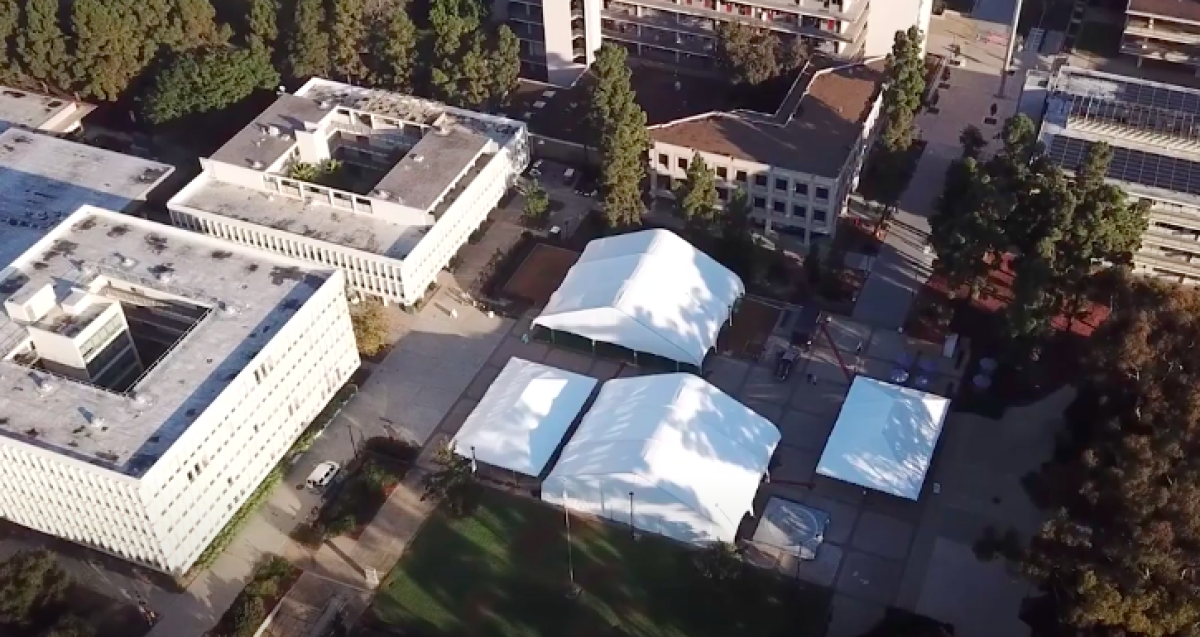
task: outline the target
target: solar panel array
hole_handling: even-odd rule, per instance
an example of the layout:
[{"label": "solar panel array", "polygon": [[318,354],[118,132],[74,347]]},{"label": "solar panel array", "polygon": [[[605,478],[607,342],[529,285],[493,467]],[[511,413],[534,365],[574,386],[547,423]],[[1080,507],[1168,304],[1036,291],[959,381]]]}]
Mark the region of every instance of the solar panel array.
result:
[{"label": "solar panel array", "polygon": [[1174,111],[1192,115],[1200,114],[1200,94],[1164,86],[1113,80],[1117,90],[1116,98],[1121,101],[1156,108]]},{"label": "solar panel array", "polygon": [[[1112,147],[1113,155],[1107,174],[1109,178],[1127,182],[1196,196],[1200,196],[1200,163],[1121,147]],[[1074,170],[1081,165],[1093,143],[1086,140],[1055,135],[1047,151],[1050,159],[1065,169]]]},{"label": "solar panel array", "polygon": [[1084,121],[1110,124],[1167,135],[1192,141],[1200,142],[1200,119],[1194,114],[1134,103],[1115,101],[1097,96],[1071,95],[1070,100],[1070,116]]}]

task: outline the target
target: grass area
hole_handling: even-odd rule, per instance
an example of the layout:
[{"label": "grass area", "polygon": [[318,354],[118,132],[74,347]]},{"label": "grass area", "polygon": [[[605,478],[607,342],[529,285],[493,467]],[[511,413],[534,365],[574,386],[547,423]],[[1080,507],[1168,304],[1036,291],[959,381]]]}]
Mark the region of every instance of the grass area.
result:
[{"label": "grass area", "polygon": [[822,634],[827,618],[828,592],[749,567],[741,579],[720,592],[692,564],[692,552],[652,535],[634,541],[625,528],[572,518],[575,575],[584,592],[578,599],[567,599],[567,555],[563,512],[534,501],[485,489],[479,507],[468,517],[453,519],[440,512],[432,517],[380,589],[367,623],[382,624],[421,636],[559,637],[643,636],[648,637],[804,637]]}]

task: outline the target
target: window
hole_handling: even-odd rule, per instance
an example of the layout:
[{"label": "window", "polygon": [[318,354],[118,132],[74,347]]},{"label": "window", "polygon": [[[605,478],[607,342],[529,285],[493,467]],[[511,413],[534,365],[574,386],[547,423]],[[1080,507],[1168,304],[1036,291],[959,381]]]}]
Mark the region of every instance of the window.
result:
[{"label": "window", "polygon": [[829,189],[826,187],[816,187],[816,198],[819,200],[828,200],[829,196]]},{"label": "window", "polygon": [[814,208],[812,220],[815,222],[825,222],[827,218],[827,210]]},{"label": "window", "polygon": [[786,204],[782,201],[776,200],[772,202],[772,208],[774,212],[782,214],[786,212]]},{"label": "window", "polygon": [[798,195],[807,196],[808,194],[808,184],[799,182],[794,182],[794,193]]},{"label": "window", "polygon": [[680,158],[677,160],[677,164],[680,169],[687,169],[688,165],[688,160],[684,158]]},{"label": "window", "polygon": [[767,176],[764,174],[760,174],[755,176],[755,186],[762,187],[767,187]]},{"label": "window", "polygon": [[792,216],[797,217],[805,217],[807,212],[806,206],[802,205],[793,205],[792,210]]},{"label": "window", "polygon": [[664,154],[658,154],[658,160],[659,164],[664,167],[669,167],[669,159],[668,155]]},{"label": "window", "polygon": [[729,190],[725,188],[717,188],[717,194],[720,201],[728,201],[729,197]]},{"label": "window", "polygon": [[736,182],[747,183],[747,173],[740,170],[736,172]]},{"label": "window", "polygon": [[717,167],[715,172],[717,177],[723,180],[727,179],[727,175],[728,173],[726,167]]},{"label": "window", "polygon": [[766,199],[763,197],[754,197],[753,204],[754,209],[765,209],[766,205]]},{"label": "window", "polygon": [[775,189],[779,191],[786,192],[788,189],[788,180],[785,178],[775,178]]}]

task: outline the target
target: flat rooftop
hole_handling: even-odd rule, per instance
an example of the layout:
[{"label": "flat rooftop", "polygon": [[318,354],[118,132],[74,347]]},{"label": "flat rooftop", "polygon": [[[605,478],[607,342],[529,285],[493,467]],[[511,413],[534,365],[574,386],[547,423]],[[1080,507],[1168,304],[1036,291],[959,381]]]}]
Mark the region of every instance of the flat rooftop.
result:
[{"label": "flat rooftop", "polygon": [[1130,0],[1126,12],[1138,13],[1200,22],[1200,3],[1195,0]]},{"label": "flat rooftop", "polygon": [[830,178],[837,178],[861,134],[863,126],[881,89],[883,78],[883,62],[834,66],[832,61],[814,59],[797,80],[794,88],[774,115],[741,111],[709,113],[650,128],[651,137],[654,141]]},{"label": "flat rooftop", "polygon": [[[312,269],[301,262],[254,251],[194,233],[108,211],[88,207],[70,217],[39,244],[6,267],[0,279],[0,299],[48,283],[98,288],[99,295],[121,296],[105,286],[110,281],[168,294],[209,310],[127,393],[117,393],[27,367],[12,361],[0,361],[0,434],[136,477],[142,475],[233,380],[330,275],[330,271]],[[0,343],[6,356],[23,339],[24,329],[0,312]],[[169,282],[155,276],[165,265],[172,270]]]},{"label": "flat rooftop", "polygon": [[310,204],[278,195],[269,197],[270,193],[217,180],[201,174],[201,182],[189,187],[182,197],[172,203],[262,226],[392,258],[402,259],[408,255],[428,230],[429,226],[404,225],[394,223],[372,216],[326,206]]},{"label": "flat rooftop", "polygon": [[[319,103],[311,99],[285,93],[281,95],[250,124],[242,129],[212,155],[211,159],[244,168],[263,167],[269,166],[284,156],[295,144],[295,131],[305,129],[305,124],[318,122],[330,113],[328,108],[323,109]],[[275,127],[279,135],[268,133],[269,127]]]},{"label": "flat rooftop", "polygon": [[399,196],[404,205],[423,210],[429,210],[458,178],[487,147],[491,140],[483,135],[461,128],[452,128],[445,133],[431,132],[422,137],[413,147],[375,186],[375,191],[384,191]]},{"label": "flat rooftop", "polygon": [[12,128],[0,133],[0,264],[10,263],[65,218],[85,204],[118,211],[127,209],[132,202],[143,198],[174,170],[169,165],[61,139],[48,135]]},{"label": "flat rooftop", "polygon": [[6,128],[10,126],[18,126],[30,129],[39,129],[68,110],[76,111],[61,122],[57,122],[52,132],[63,132],[93,109],[90,105],[81,104],[68,99],[58,98],[0,85],[0,128]]}]

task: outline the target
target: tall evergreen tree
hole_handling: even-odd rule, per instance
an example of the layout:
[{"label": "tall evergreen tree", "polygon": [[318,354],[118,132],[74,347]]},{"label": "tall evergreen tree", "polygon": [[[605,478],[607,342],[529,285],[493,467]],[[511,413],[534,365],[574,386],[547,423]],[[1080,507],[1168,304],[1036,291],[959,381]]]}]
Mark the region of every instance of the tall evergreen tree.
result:
[{"label": "tall evergreen tree", "polygon": [[605,217],[610,227],[627,227],[639,224],[646,208],[642,199],[642,183],[646,174],[645,156],[650,146],[645,113],[637,103],[631,85],[631,72],[626,62],[627,53],[621,46],[606,44],[600,50],[593,65],[593,72],[596,78],[591,90],[590,116],[593,128],[598,133],[601,158],[601,182]]},{"label": "tall evergreen tree", "polygon": [[0,564],[0,623],[18,626],[27,626],[36,615],[61,601],[70,583],[69,576],[61,570],[53,554],[43,549],[35,550],[21,550]]},{"label": "tall evergreen tree", "polygon": [[452,104],[476,110],[481,109],[489,101],[491,82],[491,65],[489,64],[486,35],[481,31],[476,31],[468,36],[457,66],[458,88],[448,101]]},{"label": "tall evergreen tree", "polygon": [[329,37],[325,30],[326,12],[322,0],[296,0],[293,20],[288,38],[287,69],[291,76],[298,79],[326,75],[330,67],[329,48]]},{"label": "tall evergreen tree", "polygon": [[21,16],[21,9],[16,0],[0,0],[0,52],[4,56],[0,61],[0,75],[10,77],[20,72],[20,67],[15,58],[15,52],[16,48],[15,37]]},{"label": "tall evergreen tree", "polygon": [[721,236],[716,257],[722,264],[745,279],[750,278],[754,264],[754,246],[752,237],[750,216],[752,209],[751,200],[745,189],[737,189],[731,195],[722,213]]},{"label": "tall evergreen tree", "polygon": [[675,214],[686,221],[691,227],[708,232],[718,220],[718,213],[720,202],[716,188],[714,171],[707,165],[702,156],[696,152],[688,165],[685,179],[673,190]]},{"label": "tall evergreen tree", "polygon": [[740,84],[756,85],[771,79],[780,73],[781,46],[777,37],[768,30],[757,29],[735,22],[720,22],[716,30],[716,58],[719,66],[728,73],[734,82]]},{"label": "tall evergreen tree", "polygon": [[[431,0],[429,14],[431,46],[430,74],[432,91],[437,98],[452,104],[470,103],[466,94],[475,92],[465,85],[469,77],[478,75],[478,63],[483,56],[482,49],[473,49],[474,41],[468,40],[468,36],[479,31],[483,15],[481,5],[475,0]],[[464,56],[469,53],[475,56],[464,65]]]},{"label": "tall evergreen tree", "polygon": [[330,42],[333,70],[337,77],[348,81],[360,80],[366,76],[366,69],[362,57],[366,44],[367,32],[364,11],[363,0],[330,0]]},{"label": "tall evergreen tree", "polygon": [[918,27],[914,26],[896,33],[892,50],[887,58],[884,71],[886,86],[883,94],[882,107],[884,120],[881,135],[881,143],[886,150],[891,152],[907,150],[915,136],[915,120],[925,88],[925,64],[922,50],[923,34]]},{"label": "tall evergreen tree", "polygon": [[68,63],[68,56],[65,44],[66,40],[59,23],[59,0],[26,0],[20,29],[17,38],[17,51],[23,71],[31,77],[62,88],[67,84],[66,68]]},{"label": "tall evergreen tree", "polygon": [[179,32],[172,30],[167,21],[171,6],[164,2],[146,2],[138,0],[77,0],[71,4],[71,24],[74,37],[74,53],[71,72],[74,88],[85,95],[102,100],[116,100],[125,92],[131,81],[141,73],[157,54],[161,37],[178,40]]},{"label": "tall evergreen tree", "polygon": [[492,104],[498,106],[506,105],[511,94],[518,86],[520,71],[520,56],[519,41],[512,29],[507,25],[500,25],[496,33],[494,51],[491,56],[490,63],[490,84],[489,91]]},{"label": "tall evergreen tree", "polygon": [[394,90],[411,91],[413,84],[413,75],[419,35],[407,11],[402,7],[394,7],[374,16],[370,25],[368,65],[371,71],[372,80],[377,85]]},{"label": "tall evergreen tree", "polygon": [[280,80],[278,72],[272,66],[268,51],[262,45],[243,49],[223,46],[218,48],[179,53],[157,74],[144,100],[146,118],[152,123],[160,124],[193,114],[218,110],[243,100],[256,90],[273,88]]},{"label": "tall evergreen tree", "polygon": [[246,14],[246,35],[247,43],[251,44],[255,42],[269,49],[274,49],[279,36],[278,20],[280,8],[279,0],[250,0],[249,8]]},{"label": "tall evergreen tree", "polygon": [[156,37],[157,41],[176,52],[180,52],[225,43],[230,36],[229,28],[218,24],[216,18],[216,12],[209,0],[171,0],[165,31]]}]

